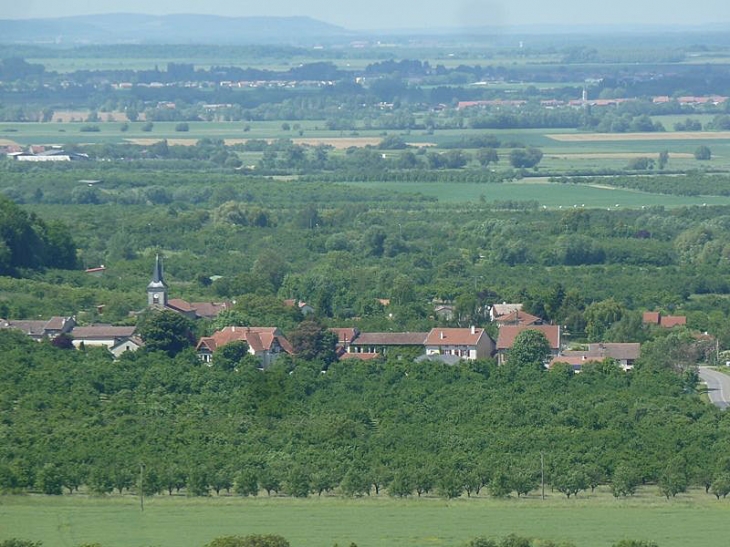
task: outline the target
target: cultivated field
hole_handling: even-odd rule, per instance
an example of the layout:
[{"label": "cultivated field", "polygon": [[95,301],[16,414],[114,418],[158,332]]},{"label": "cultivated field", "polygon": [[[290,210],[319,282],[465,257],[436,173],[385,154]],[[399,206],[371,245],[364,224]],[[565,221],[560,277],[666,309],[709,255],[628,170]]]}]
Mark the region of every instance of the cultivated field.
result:
[{"label": "cultivated field", "polygon": [[623,208],[635,209],[644,207],[659,206],[670,208],[695,205],[730,205],[730,197],[681,196],[653,194],[611,187],[607,185],[591,185],[550,183],[545,179],[531,179],[511,183],[499,184],[454,183],[367,182],[347,183],[356,187],[410,193],[417,193],[438,198],[439,202],[450,203],[483,201],[487,203],[498,201],[537,201],[539,205],[549,208],[570,208],[577,207],[618,209]]},{"label": "cultivated field", "polygon": [[725,140],[730,139],[730,131],[714,132],[708,132],[698,131],[696,132],[658,132],[636,133],[571,133],[551,134],[548,136],[552,139],[564,142],[589,142],[612,141],[660,141],[683,140]]},{"label": "cultivated field", "polygon": [[[4,144],[39,145],[57,145],[131,142],[145,146],[167,138],[169,144],[193,145],[200,139],[221,139],[228,145],[240,144],[252,139],[268,140],[291,139],[294,143],[312,146],[321,144],[331,146],[338,152],[350,147],[375,146],[385,137],[396,135],[415,148],[435,147],[449,143],[457,143],[472,135],[493,135],[504,143],[514,142],[539,148],[545,153],[538,170],[553,173],[579,173],[624,170],[631,159],[643,156],[656,160],[661,151],[669,152],[669,162],[665,170],[672,172],[709,169],[717,171],[730,171],[730,132],[680,132],[617,134],[591,134],[568,130],[559,132],[541,129],[509,130],[438,130],[431,134],[424,131],[386,131],[374,129],[359,129],[355,131],[328,130],[322,121],[288,121],[289,129],[283,129],[284,123],[279,121],[230,122],[224,121],[188,122],[189,131],[176,131],[176,122],[155,122],[150,131],[143,131],[144,122],[102,121],[96,123],[82,122],[89,114],[84,111],[63,111],[56,114],[69,121],[42,123],[0,123],[0,141]],[[703,143],[711,148],[713,160],[700,162],[694,158],[694,151]],[[500,170],[509,169],[509,147],[499,151],[502,160],[489,168]],[[103,121],[109,116],[117,120],[121,113],[98,113]],[[247,163],[255,164],[260,154],[241,158]],[[386,153],[391,157],[402,152],[390,150]],[[87,131],[92,124],[97,130]],[[473,155],[475,150],[465,150]]]},{"label": "cultivated field", "polygon": [[227,535],[278,534],[287,538],[294,547],[317,547],[355,543],[360,547],[442,547],[460,546],[475,536],[500,537],[512,534],[555,541],[571,541],[578,547],[607,547],[624,538],[654,540],[660,547],[719,546],[727,544],[727,521],[730,516],[730,500],[718,501],[701,491],[667,501],[650,489],[633,498],[616,500],[607,493],[585,494],[570,500],[552,493],[544,502],[536,496],[525,499],[492,500],[487,498],[447,500],[434,498],[399,500],[386,498],[344,499],[328,497],[307,499],[214,497],[209,499],[161,496],[146,500],[144,513],[135,497],[88,498],[80,495],[59,497],[21,496],[0,498],[0,540],[16,537],[43,541],[44,547],[69,546],[98,543],[105,547],[201,547],[216,537]]}]

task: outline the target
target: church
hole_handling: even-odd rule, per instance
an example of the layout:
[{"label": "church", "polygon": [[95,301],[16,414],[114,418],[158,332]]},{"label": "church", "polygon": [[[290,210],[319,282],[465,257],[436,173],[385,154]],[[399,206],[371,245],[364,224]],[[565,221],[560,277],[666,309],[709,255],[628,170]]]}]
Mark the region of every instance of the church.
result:
[{"label": "church", "polygon": [[215,319],[222,311],[232,308],[232,303],[228,301],[220,302],[189,302],[185,300],[176,298],[170,299],[168,285],[165,283],[162,258],[157,254],[151,280],[147,286],[147,292],[148,308],[153,309],[167,309],[173,311],[193,320],[202,318],[211,319]]}]

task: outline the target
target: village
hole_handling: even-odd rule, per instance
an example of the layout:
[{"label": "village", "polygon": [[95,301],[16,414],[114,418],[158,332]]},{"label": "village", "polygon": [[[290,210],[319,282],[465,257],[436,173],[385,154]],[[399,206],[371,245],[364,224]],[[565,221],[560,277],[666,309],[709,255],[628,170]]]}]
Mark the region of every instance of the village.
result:
[{"label": "village", "polygon": [[[547,323],[541,318],[523,310],[523,304],[502,302],[489,307],[489,322],[497,327],[496,341],[484,327],[436,327],[427,332],[361,332],[357,327],[332,327],[328,330],[337,336],[336,353],[340,361],[366,361],[386,356],[390,351],[408,348],[418,354],[417,361],[438,362],[451,365],[464,361],[494,358],[500,366],[507,362],[510,349],[520,333],[529,330],[541,332],[550,345],[550,357],[542,364],[549,369],[559,363],[568,365],[572,371],[579,372],[586,364],[612,360],[625,371],[631,370],[641,353],[641,343],[585,343],[569,342],[563,339],[561,326]],[[37,341],[52,340],[64,335],[76,349],[104,347],[116,358],[129,351],[134,352],[146,345],[134,325],[118,326],[107,324],[79,325],[74,317],[52,317],[38,320],[14,320],[0,319],[0,329],[16,329]],[[246,342],[249,353],[258,359],[260,368],[266,369],[282,354],[294,355],[296,350],[277,326],[229,325],[207,336],[200,337],[195,347],[196,354],[202,362],[212,366],[216,350],[232,342]],[[169,310],[190,319],[215,319],[222,312],[232,307],[232,302],[190,302],[177,298],[169,298],[169,288],[164,279],[162,260],[158,254],[147,290],[148,309],[154,311]],[[658,311],[643,312],[643,323],[669,329],[686,325],[686,316],[663,315]],[[304,316],[316,313],[312,307],[296,298],[283,301],[285,305],[298,308]],[[435,307],[438,318],[449,319],[454,309],[446,303]]]}]

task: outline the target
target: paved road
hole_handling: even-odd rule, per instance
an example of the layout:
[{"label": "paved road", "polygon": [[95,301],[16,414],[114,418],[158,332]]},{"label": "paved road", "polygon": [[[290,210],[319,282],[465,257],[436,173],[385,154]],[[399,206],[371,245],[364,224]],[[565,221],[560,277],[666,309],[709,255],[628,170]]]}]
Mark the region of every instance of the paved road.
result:
[{"label": "paved road", "polygon": [[730,375],[719,372],[706,367],[700,367],[699,372],[700,378],[707,384],[709,397],[712,403],[722,409],[727,409],[730,405]]}]

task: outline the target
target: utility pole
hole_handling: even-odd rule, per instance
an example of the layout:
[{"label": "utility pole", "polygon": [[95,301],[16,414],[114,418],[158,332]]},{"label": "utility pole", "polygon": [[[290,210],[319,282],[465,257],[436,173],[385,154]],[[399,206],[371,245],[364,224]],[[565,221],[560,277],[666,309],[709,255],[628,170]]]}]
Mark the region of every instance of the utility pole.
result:
[{"label": "utility pole", "polygon": [[145,467],[144,463],[140,463],[140,468],[139,487],[140,503],[141,511],[144,512],[144,475]]},{"label": "utility pole", "polygon": [[545,486],[544,465],[544,456],[542,452],[540,453],[541,467],[541,484],[542,500],[546,499],[545,498]]}]

